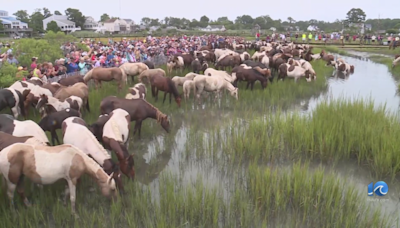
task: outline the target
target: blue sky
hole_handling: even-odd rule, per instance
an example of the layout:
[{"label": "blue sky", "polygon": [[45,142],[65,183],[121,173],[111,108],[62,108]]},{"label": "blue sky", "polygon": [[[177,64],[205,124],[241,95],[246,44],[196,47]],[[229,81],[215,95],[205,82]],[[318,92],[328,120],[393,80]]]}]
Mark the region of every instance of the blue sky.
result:
[{"label": "blue sky", "polygon": [[348,11],[352,8],[359,8],[363,9],[368,18],[378,18],[379,13],[381,18],[396,18],[400,17],[399,11],[400,5],[400,1],[385,2],[353,0],[349,1],[345,0],[324,1],[310,0],[295,0],[281,1],[271,5],[271,1],[254,0],[249,2],[237,1],[239,4],[233,4],[229,1],[202,0],[200,1],[176,0],[171,1],[157,0],[143,1],[121,0],[99,0],[93,1],[71,0],[67,1],[41,0],[37,1],[17,0],[2,1],[0,9],[5,10],[12,14],[17,11],[22,9],[32,13],[34,9],[46,7],[52,11],[59,10],[63,15],[66,8],[77,8],[86,16],[93,16],[97,21],[104,12],[112,16],[132,19],[136,22],[140,22],[141,18],[146,17],[163,19],[167,16],[180,17],[184,17],[190,20],[194,18],[198,19],[205,14],[211,19],[216,19],[222,16],[227,16],[230,20],[234,20],[238,16],[245,14],[255,17],[263,15],[269,15],[274,19],[278,19],[286,20],[288,16],[298,20],[307,20],[314,19],[328,21],[333,21],[336,19],[344,19]]}]

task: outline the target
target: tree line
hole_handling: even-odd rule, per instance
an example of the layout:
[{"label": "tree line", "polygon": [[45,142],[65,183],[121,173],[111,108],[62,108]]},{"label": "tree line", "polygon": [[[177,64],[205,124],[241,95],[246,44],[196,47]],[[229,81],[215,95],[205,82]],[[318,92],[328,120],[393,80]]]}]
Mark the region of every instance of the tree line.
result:
[{"label": "tree line", "polygon": [[[198,28],[203,28],[209,25],[224,25],[227,30],[248,30],[258,28],[262,30],[266,30],[273,27],[278,31],[285,31],[289,30],[294,31],[299,30],[305,32],[310,25],[318,27],[320,30],[328,32],[341,31],[342,29],[351,27],[355,23],[360,23],[371,24],[373,31],[379,30],[392,31],[399,31],[400,27],[400,19],[366,19],[366,14],[361,8],[353,8],[347,12],[344,19],[336,19],[333,23],[315,19],[305,20],[297,20],[289,16],[286,20],[278,19],[274,19],[267,15],[255,17],[248,15],[237,16],[236,20],[230,20],[225,16],[213,20],[204,15],[199,19],[192,19],[173,17],[165,17],[164,19],[144,17],[138,24],[148,27],[153,26],[159,26],[163,28],[171,26],[181,29],[186,29],[190,30]],[[17,11],[14,15],[20,20],[27,23],[34,31],[40,33],[44,32],[42,20],[53,15],[48,8],[36,9],[30,16],[25,9]],[[79,9],[67,8],[64,12],[66,16],[78,26],[82,28],[85,21],[85,17]],[[99,18],[102,23],[109,19],[116,18],[105,13]],[[48,30],[58,32],[58,26],[54,23],[48,25]],[[62,15],[61,11],[54,11],[54,15]]]}]

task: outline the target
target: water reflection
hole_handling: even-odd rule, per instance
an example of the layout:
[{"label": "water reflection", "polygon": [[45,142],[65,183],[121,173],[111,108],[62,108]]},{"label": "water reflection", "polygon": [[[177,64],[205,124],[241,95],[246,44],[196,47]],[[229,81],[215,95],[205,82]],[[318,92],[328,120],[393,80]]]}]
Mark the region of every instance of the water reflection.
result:
[{"label": "water reflection", "polygon": [[357,58],[337,55],[342,58],[347,62],[355,66],[354,74],[348,75],[344,75],[340,72],[334,73],[334,76],[329,76],[328,82],[329,86],[329,96],[321,95],[317,98],[310,99],[309,109],[306,111],[310,111],[314,110],[318,103],[326,99],[328,100],[341,98],[360,99],[372,99],[377,107],[385,104],[388,109],[394,112],[398,111],[400,100],[397,91],[396,81],[395,81],[386,65],[374,63],[362,55]]}]

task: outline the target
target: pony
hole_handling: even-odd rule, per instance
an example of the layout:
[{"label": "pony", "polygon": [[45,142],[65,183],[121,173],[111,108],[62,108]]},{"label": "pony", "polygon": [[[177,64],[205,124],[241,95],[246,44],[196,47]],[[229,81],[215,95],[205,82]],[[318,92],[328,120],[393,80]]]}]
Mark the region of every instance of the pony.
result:
[{"label": "pony", "polygon": [[167,94],[169,94],[169,100],[171,104],[171,94],[173,94],[175,100],[179,108],[181,102],[181,98],[177,89],[173,81],[169,78],[165,77],[165,73],[166,72],[161,69],[155,69],[153,70],[148,70],[142,73],[139,77],[139,81],[141,81],[145,78],[147,79],[147,83],[150,82],[152,92],[152,96],[155,97],[155,101],[159,100],[158,99],[158,91],[162,91],[164,92],[164,96],[163,103],[165,102]]},{"label": "pony", "polygon": [[31,136],[18,137],[0,131],[0,151],[1,151],[5,148],[15,143],[25,143],[31,145],[47,145],[36,138]]},{"label": "pony", "polygon": [[283,63],[279,66],[278,73],[278,79],[282,79],[283,80],[287,77],[294,78],[296,83],[299,78],[304,77],[306,78],[307,82],[309,82],[311,81],[310,74],[309,70],[307,70],[299,66],[296,66],[285,63]]},{"label": "pony", "polygon": [[129,92],[130,93],[126,94],[125,99],[138,99],[140,98],[145,99],[146,93],[147,93],[147,89],[145,85],[142,83],[138,83],[133,86],[134,87],[129,88]]},{"label": "pony", "polygon": [[74,117],[79,117],[82,115],[77,110],[66,108],[68,109],[66,109],[51,113],[43,117],[38,124],[44,131],[49,131],[51,134],[52,145],[55,145],[55,139],[59,145],[60,143],[56,131],[57,129],[61,129],[63,121],[68,118],[71,117],[76,116]]},{"label": "pony", "polygon": [[11,88],[7,88],[5,89],[0,89],[0,111],[7,107],[9,107],[11,110],[15,118],[17,118],[20,114],[25,117],[26,117],[25,109],[24,105],[24,101],[26,97],[30,92],[30,90],[28,89],[23,91],[22,95],[21,92]]},{"label": "pony", "polygon": [[27,136],[32,136],[36,138],[42,142],[48,144],[49,146],[49,141],[45,133],[40,127],[39,125],[34,122],[35,121],[29,120],[21,121],[13,119],[12,116],[4,114],[0,114],[0,131],[10,134],[14,136],[22,137]]},{"label": "pony", "polygon": [[119,161],[121,171],[126,175],[133,180],[135,174],[134,165],[133,154],[129,155],[127,143],[128,142],[130,127],[130,116],[128,112],[122,109],[117,108],[108,115],[108,119],[102,128],[100,124],[95,125],[91,125],[90,129],[94,135],[98,135],[102,134],[102,141],[105,148],[109,149],[114,151]]},{"label": "pony", "polygon": [[138,75],[147,70],[149,70],[149,67],[144,63],[138,62],[140,63],[126,63],[122,64],[119,68],[123,70],[124,71],[126,75],[130,75],[133,83],[134,79],[134,76],[137,75]]},{"label": "pony", "polygon": [[59,84],[63,86],[71,86],[75,84],[80,82],[84,82],[83,76],[79,74],[75,74],[77,75],[70,76],[66,78],[63,78],[58,81]]},{"label": "pony", "polygon": [[326,53],[325,50],[321,50],[321,51],[320,55],[322,60],[326,61],[328,63],[325,65],[329,66],[327,65],[331,65],[331,64],[334,60],[335,59],[334,56]]},{"label": "pony", "polygon": [[235,80],[234,85],[236,86],[238,81],[247,81],[247,83],[246,90],[251,84],[251,89],[252,91],[256,80],[260,81],[263,90],[267,86],[268,82],[268,79],[270,75],[270,70],[266,69],[267,76],[265,76],[262,69],[258,67],[252,68],[243,64],[237,67],[236,67],[231,71],[237,74],[236,75],[237,79]]},{"label": "pony", "polygon": [[108,81],[115,80],[118,82],[118,86],[119,90],[121,90],[123,85],[128,83],[127,82],[127,76],[124,70],[120,68],[115,67],[111,68],[103,68],[99,67],[93,69],[86,73],[84,77],[83,78],[84,82],[86,83],[92,79],[95,81],[95,88],[98,89],[98,87],[102,87],[101,81]]},{"label": "pony", "polygon": [[398,65],[400,65],[400,55],[396,55],[395,58],[392,63],[392,68],[393,68]]},{"label": "pony", "polygon": [[183,84],[183,91],[185,100],[189,98],[190,92],[190,91],[195,89],[195,84],[193,80],[186,80]]},{"label": "pony", "polygon": [[215,77],[201,76],[199,75],[194,78],[195,87],[194,92],[197,98],[200,98],[201,93],[204,91],[210,92],[214,92],[216,95],[215,99],[220,93],[222,89],[225,89],[229,91],[231,95],[237,99],[238,99],[238,88],[236,88],[230,83],[225,80],[221,77]]},{"label": "pony", "polygon": [[155,107],[145,100],[143,99],[136,99],[132,100],[120,98],[114,96],[110,96],[105,98],[101,101],[100,108],[101,114],[110,114],[114,110],[118,108],[124,109],[126,111],[130,114],[131,121],[136,121],[134,128],[133,134],[134,136],[137,131],[140,139],[141,135],[141,131],[142,121],[148,118],[156,119],[158,123],[160,123],[164,130],[169,133],[170,129],[170,124],[168,118],[168,116],[164,114]]},{"label": "pony", "polygon": [[121,179],[118,165],[112,160],[111,156],[97,140],[90,130],[88,128],[86,122],[82,119],[78,117],[69,117],[62,122],[62,130],[63,140],[64,144],[69,144],[79,148],[82,152],[91,157],[102,167],[107,174],[111,176],[116,182],[118,188],[123,192],[124,190]]},{"label": "pony", "polygon": [[62,87],[64,86],[56,82],[51,82],[53,83],[47,83],[41,86],[43,88],[50,90],[53,95],[57,92],[57,90],[61,88]]},{"label": "pony", "polygon": [[175,76],[171,79],[174,83],[176,88],[178,88],[178,86],[183,86],[184,82],[190,80],[190,81],[194,79],[196,75],[200,75],[199,74],[193,73],[189,73],[187,74],[183,77],[177,76]]},{"label": "pony", "polygon": [[36,109],[40,109],[46,106],[47,114],[50,113],[64,110],[70,108],[76,110],[80,112],[81,107],[83,102],[81,98],[76,96],[71,96],[62,102],[58,99],[53,97],[49,97],[45,95],[41,95],[41,96],[36,106]]},{"label": "pony", "polygon": [[87,111],[90,112],[89,101],[89,90],[88,86],[85,83],[80,82],[68,87],[62,87],[55,93],[54,97],[58,99],[62,102],[69,98],[69,97],[74,96],[80,97],[82,100],[82,105],[84,105],[85,106]]},{"label": "pony", "polygon": [[69,188],[66,191],[65,202],[67,196],[70,195],[71,207],[71,213],[77,217],[75,206],[77,181],[82,175],[86,173],[92,177],[97,182],[101,189],[102,194],[107,197],[116,197],[116,186],[114,180],[102,170],[102,168],[85,154],[77,148],[70,145],[63,145],[52,147],[37,145],[35,146],[23,143],[16,143],[3,149],[0,155],[0,170],[7,184],[7,194],[10,200],[11,206],[13,207],[13,196],[16,188],[25,205],[29,207],[30,203],[24,193],[23,184],[23,180],[26,175],[32,182],[39,184],[52,184],[61,179],[66,179]]},{"label": "pony", "polygon": [[216,70],[212,68],[209,68],[204,71],[204,75],[216,77],[218,77],[222,78],[228,82],[233,83],[236,79],[236,78],[235,74],[229,75],[226,71]]}]

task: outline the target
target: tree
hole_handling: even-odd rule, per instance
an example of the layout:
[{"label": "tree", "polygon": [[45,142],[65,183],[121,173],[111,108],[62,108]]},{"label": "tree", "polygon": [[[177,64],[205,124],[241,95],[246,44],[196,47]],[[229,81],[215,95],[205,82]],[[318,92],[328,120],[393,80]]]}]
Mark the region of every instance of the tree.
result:
[{"label": "tree", "polygon": [[209,23],[210,19],[206,16],[205,15],[201,17],[200,20],[200,26],[203,27],[207,27],[207,26]]},{"label": "tree", "polygon": [[148,17],[144,17],[143,19],[142,17],[140,24],[146,26],[146,27],[150,25],[148,24],[150,24],[152,19],[151,19]]},{"label": "tree", "polygon": [[292,17],[288,17],[287,19],[290,25],[291,25],[296,22]]},{"label": "tree", "polygon": [[361,23],[365,22],[366,16],[365,12],[362,9],[358,8],[353,8],[349,11],[348,11],[346,19],[346,22],[350,24],[351,23]]},{"label": "tree", "polygon": [[85,17],[78,9],[68,8],[69,9],[65,10],[65,13],[70,21],[75,22],[75,26],[83,28],[83,26],[85,22]]},{"label": "tree", "polygon": [[45,30],[50,31],[57,33],[59,31],[61,31],[61,29],[60,29],[55,21],[51,21],[51,22],[47,24],[47,29]]},{"label": "tree", "polygon": [[54,15],[62,15],[60,11],[56,10],[55,12],[54,10]]},{"label": "tree", "polygon": [[41,11],[41,9],[36,9],[32,15],[30,17],[29,27],[33,29],[34,32],[39,32],[39,33],[43,32],[43,22],[44,16]]},{"label": "tree", "polygon": [[3,28],[3,24],[1,22],[2,22],[0,18],[0,31],[1,31],[5,28]]},{"label": "tree", "polygon": [[251,29],[253,24],[254,20],[250,15],[241,15],[243,16],[238,16],[235,21],[235,24],[238,24],[238,28],[241,29],[245,28],[247,29]]},{"label": "tree", "polygon": [[43,12],[44,18],[48,18],[48,17],[52,16],[52,14],[48,8],[43,8]]},{"label": "tree", "polygon": [[20,10],[18,11],[12,15],[16,16],[17,19],[23,22],[28,23],[29,21],[29,15],[26,10]]},{"label": "tree", "polygon": [[102,22],[104,22],[110,19],[110,16],[108,14],[104,13],[105,14],[101,15],[100,20]]},{"label": "tree", "polygon": [[15,77],[17,72],[18,71],[17,66],[10,64],[6,61],[5,61],[0,68],[0,87],[5,88],[3,87],[7,87],[11,85],[16,81],[17,81],[17,78]]}]

